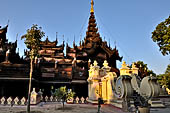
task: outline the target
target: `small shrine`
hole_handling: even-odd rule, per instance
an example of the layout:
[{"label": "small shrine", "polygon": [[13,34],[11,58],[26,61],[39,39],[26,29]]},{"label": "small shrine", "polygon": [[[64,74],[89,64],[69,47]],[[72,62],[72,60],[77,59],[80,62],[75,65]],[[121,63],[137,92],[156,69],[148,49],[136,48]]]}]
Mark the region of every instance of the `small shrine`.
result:
[{"label": "small shrine", "polygon": [[132,68],[131,68],[127,65],[125,61],[123,61],[122,66],[120,69],[120,75],[129,75],[134,74],[138,75],[138,70],[139,70],[133,62],[132,64]]},{"label": "small shrine", "polygon": [[31,99],[30,104],[34,104],[34,105],[39,103],[40,102],[42,97],[42,94],[41,89],[38,93],[34,90],[36,89],[34,87],[33,90],[31,93]]},{"label": "small shrine", "polygon": [[97,98],[102,98],[105,102],[109,102],[108,103],[114,99],[113,90],[112,91],[113,85],[114,77],[118,77],[117,76],[115,72],[110,72],[111,67],[108,66],[108,62],[105,60],[103,64],[103,66],[101,69],[98,65],[97,61],[94,61],[94,63],[90,65],[89,73],[89,77],[87,81],[88,81],[88,94],[89,100],[93,101],[97,101],[99,99]]}]

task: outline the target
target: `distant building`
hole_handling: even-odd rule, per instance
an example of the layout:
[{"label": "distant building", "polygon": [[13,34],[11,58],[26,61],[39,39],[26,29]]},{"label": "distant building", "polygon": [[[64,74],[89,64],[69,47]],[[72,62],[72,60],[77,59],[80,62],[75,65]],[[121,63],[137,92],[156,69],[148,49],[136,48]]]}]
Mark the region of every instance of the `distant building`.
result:
[{"label": "distant building", "polygon": [[[36,89],[44,89],[44,95],[50,95],[51,87],[57,88],[63,86],[67,86],[67,88],[71,88],[75,91],[77,96],[88,96],[88,85],[87,80],[88,76],[88,72],[90,65],[95,59],[101,67],[105,59],[108,62],[112,72],[116,72],[118,76],[120,73],[118,68],[117,70],[116,63],[117,60],[121,61],[123,59],[119,55],[119,53],[115,46],[114,50],[109,46],[106,41],[103,41],[98,31],[94,13],[93,4],[93,0],[92,0],[89,21],[86,36],[83,41],[80,41],[79,45],[75,45],[75,39],[73,42],[73,47],[70,47],[66,42],[66,55],[64,55],[64,50],[65,44],[64,40],[60,46],[57,39],[53,42],[49,41],[48,37],[43,41],[40,42],[39,58],[35,59],[34,65],[33,78],[33,83],[32,87],[36,87]],[[0,89],[1,93],[0,96],[4,96],[9,95],[6,91],[6,87],[7,83],[11,88],[12,86],[14,91],[20,86],[16,86],[15,82],[26,88],[18,91],[23,94],[27,95],[28,84],[29,72],[29,64],[30,60],[28,56],[29,52],[30,51],[24,50],[26,56],[24,60],[17,56],[18,53],[12,53],[8,56],[16,55],[18,59],[14,63],[11,58],[9,58],[10,64],[4,64],[5,58],[4,53],[8,50],[3,48],[3,53],[0,57],[0,68],[0,84],[3,78],[4,84],[0,85]],[[0,47],[3,46],[8,45],[5,40],[6,40],[6,32],[3,34],[0,29],[0,39],[3,42]],[[8,78],[13,77],[13,83],[9,83],[8,79],[3,76],[7,76],[8,72],[12,74]],[[12,66],[13,68],[10,67],[8,70],[4,69],[5,66]],[[17,76],[21,76],[22,80],[18,79],[17,80]],[[26,82],[22,83],[23,80],[26,80]],[[10,96],[16,92],[12,92]],[[23,71],[24,68],[27,71]],[[13,70],[15,71],[13,74],[12,75]],[[15,73],[19,73],[16,75]],[[7,32],[7,26],[6,29]],[[16,51],[16,46],[15,49]]]}]

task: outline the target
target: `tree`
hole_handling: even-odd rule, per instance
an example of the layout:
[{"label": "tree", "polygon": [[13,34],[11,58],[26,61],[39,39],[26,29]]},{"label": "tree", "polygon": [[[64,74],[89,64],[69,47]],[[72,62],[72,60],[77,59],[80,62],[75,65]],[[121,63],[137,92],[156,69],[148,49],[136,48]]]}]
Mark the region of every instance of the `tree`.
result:
[{"label": "tree", "polygon": [[166,72],[165,70],[165,74],[170,74],[170,63],[167,67]]},{"label": "tree", "polygon": [[30,73],[29,84],[28,97],[27,112],[28,113],[30,113],[30,100],[31,84],[32,77],[33,67],[33,62],[36,56],[37,58],[38,54],[38,53],[40,41],[41,39],[45,34],[43,31],[40,30],[43,28],[39,27],[37,26],[39,25],[34,25],[30,28],[32,29],[28,29],[26,34],[21,37],[21,39],[25,39],[24,42],[26,45],[26,46],[30,51],[29,50],[30,64]]},{"label": "tree", "polygon": [[74,97],[75,93],[76,92],[72,92],[70,89],[69,92],[66,88],[66,86],[62,87],[61,87],[55,90],[54,95],[55,97],[56,95],[57,99],[61,99],[62,101],[63,107],[63,111],[64,109],[64,101],[65,103],[67,99],[70,99]]},{"label": "tree", "polygon": [[158,76],[157,79],[158,77],[158,82],[159,82],[161,86],[165,86],[166,88],[170,88],[170,63],[167,67],[167,68],[164,74],[158,75]]},{"label": "tree", "polygon": [[157,43],[160,48],[161,53],[165,56],[166,55],[170,54],[170,15],[166,20],[157,25],[156,29],[152,32],[152,40]]},{"label": "tree", "polygon": [[135,64],[138,69],[139,67],[139,75],[142,79],[143,78],[146,76],[150,76],[151,73],[153,76],[157,76],[156,75],[153,71],[148,69],[147,64],[146,64],[142,61],[137,61]]}]

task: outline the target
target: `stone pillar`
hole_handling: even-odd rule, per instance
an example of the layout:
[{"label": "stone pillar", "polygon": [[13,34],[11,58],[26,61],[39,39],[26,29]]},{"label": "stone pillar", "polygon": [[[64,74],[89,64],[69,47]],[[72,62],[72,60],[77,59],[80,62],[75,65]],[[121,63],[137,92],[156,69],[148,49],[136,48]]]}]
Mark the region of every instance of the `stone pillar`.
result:
[{"label": "stone pillar", "polygon": [[91,97],[91,89],[92,81],[90,79],[88,82],[88,97]]},{"label": "stone pillar", "polygon": [[99,96],[99,82],[97,81],[93,81],[93,83],[91,87],[91,94],[89,98],[90,100],[97,101]]},{"label": "stone pillar", "polygon": [[97,63],[97,61],[94,61],[93,65],[91,65],[89,71],[88,86],[88,92],[89,100],[96,101],[98,100],[99,94],[99,79],[100,81],[99,74],[99,67]]},{"label": "stone pillar", "polygon": [[107,86],[106,79],[103,77],[101,81],[102,81],[102,98],[103,100],[107,100]]},{"label": "stone pillar", "polygon": [[102,96],[103,100],[107,101],[109,104],[111,100],[112,101],[114,98],[113,92],[112,89],[113,85],[112,87],[113,83],[112,85],[111,83],[113,79],[113,73],[111,72],[109,73],[105,76],[101,78],[102,84]]},{"label": "stone pillar", "polygon": [[95,80],[88,80],[88,94],[89,100],[97,101],[96,100],[98,99],[99,95],[98,96],[99,90],[99,82]]},{"label": "stone pillar", "polygon": [[107,101],[109,104],[111,100],[112,101],[114,98],[112,87],[114,87],[111,85],[114,85],[110,83],[113,81],[113,73],[110,72],[107,76],[108,76],[106,80],[107,88]]}]

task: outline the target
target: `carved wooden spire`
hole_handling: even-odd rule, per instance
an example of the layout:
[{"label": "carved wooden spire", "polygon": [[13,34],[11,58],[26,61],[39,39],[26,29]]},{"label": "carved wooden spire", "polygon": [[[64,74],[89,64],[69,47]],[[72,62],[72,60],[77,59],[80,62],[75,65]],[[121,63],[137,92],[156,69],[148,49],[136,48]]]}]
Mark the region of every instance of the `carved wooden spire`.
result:
[{"label": "carved wooden spire", "polygon": [[95,17],[94,12],[94,8],[93,7],[94,3],[93,0],[91,0],[91,8],[90,15],[89,19],[88,26],[86,33],[86,38],[85,36],[84,44],[86,48],[90,48],[96,45],[96,44],[99,45],[100,45],[100,44],[102,40],[100,37],[100,34],[99,34],[97,26]]}]

